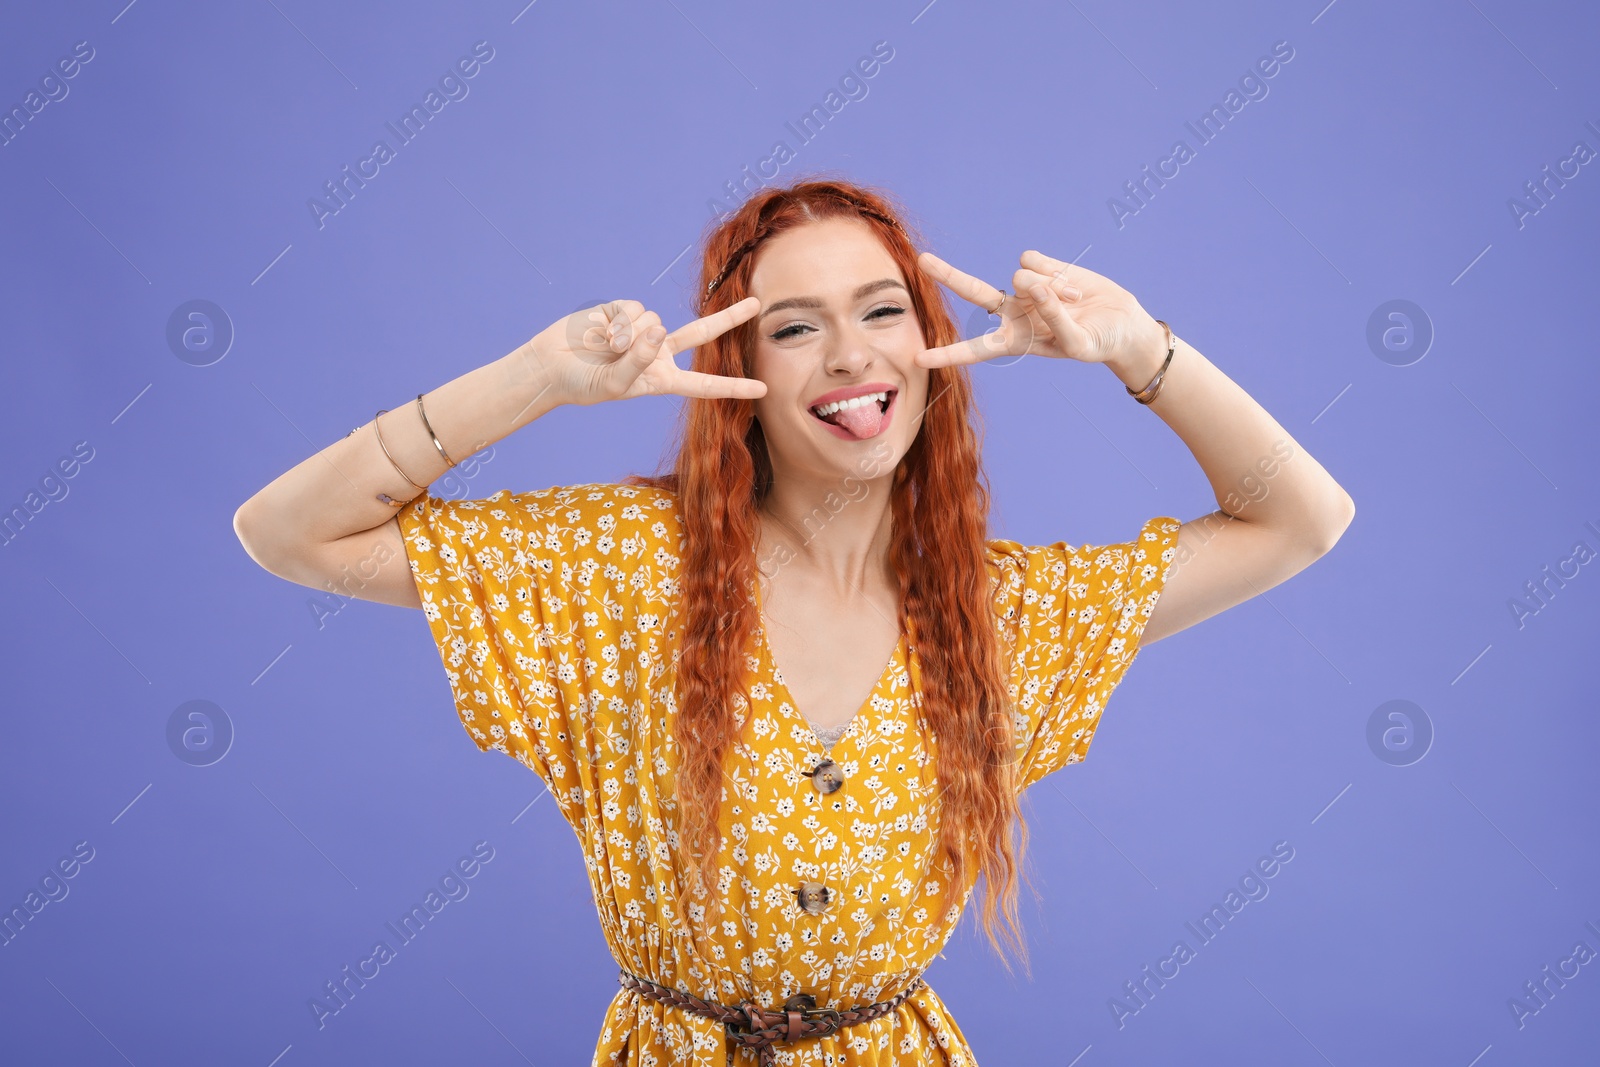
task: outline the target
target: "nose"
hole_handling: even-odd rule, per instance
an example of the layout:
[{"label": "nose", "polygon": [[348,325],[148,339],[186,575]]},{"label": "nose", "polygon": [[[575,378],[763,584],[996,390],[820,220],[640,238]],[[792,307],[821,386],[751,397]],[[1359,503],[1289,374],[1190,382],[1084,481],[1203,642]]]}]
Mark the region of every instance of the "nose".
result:
[{"label": "nose", "polygon": [[865,331],[855,326],[850,326],[836,334],[836,341],[828,346],[824,359],[824,369],[830,375],[844,377],[856,377],[874,364],[875,356]]}]

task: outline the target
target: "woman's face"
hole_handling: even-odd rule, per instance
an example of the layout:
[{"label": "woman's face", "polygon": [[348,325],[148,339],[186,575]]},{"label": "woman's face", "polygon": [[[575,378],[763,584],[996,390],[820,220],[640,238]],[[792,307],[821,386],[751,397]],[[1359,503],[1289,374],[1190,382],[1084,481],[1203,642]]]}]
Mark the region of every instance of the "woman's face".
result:
[{"label": "woman's face", "polygon": [[[929,370],[915,364],[915,356],[927,347],[901,271],[871,227],[856,219],[837,218],[790,228],[762,245],[751,279],[751,293],[761,301],[752,376],[767,384],[765,395],[753,401],[777,478],[818,478],[833,482],[851,476],[864,480],[889,475],[914,442],[927,399]],[[856,408],[819,417],[816,410],[834,399],[883,394],[857,403]]]}]

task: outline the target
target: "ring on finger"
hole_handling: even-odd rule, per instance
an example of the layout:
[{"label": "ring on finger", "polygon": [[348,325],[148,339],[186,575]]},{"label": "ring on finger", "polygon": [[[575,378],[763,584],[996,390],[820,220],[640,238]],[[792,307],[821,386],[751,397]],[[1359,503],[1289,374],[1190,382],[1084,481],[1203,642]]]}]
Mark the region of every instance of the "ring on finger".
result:
[{"label": "ring on finger", "polygon": [[993,315],[998,314],[1000,310],[1003,306],[1008,295],[1005,290],[1001,290],[1001,297],[999,302],[994,309],[987,310],[989,315]]}]

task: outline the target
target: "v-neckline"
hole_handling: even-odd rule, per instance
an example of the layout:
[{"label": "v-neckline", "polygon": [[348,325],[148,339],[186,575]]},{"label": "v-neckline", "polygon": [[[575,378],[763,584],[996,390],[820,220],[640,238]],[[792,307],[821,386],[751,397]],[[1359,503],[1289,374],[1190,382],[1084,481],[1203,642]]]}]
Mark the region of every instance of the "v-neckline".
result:
[{"label": "v-neckline", "polygon": [[870,693],[845,725],[845,729],[833,746],[825,745],[789,688],[768,637],[760,586],[759,575],[756,580],[757,636],[760,654],[769,668],[774,685],[780,691],[779,712],[786,703],[818,748],[826,752],[858,734],[857,726],[865,711],[870,714],[873,703],[887,679],[892,675],[903,650],[907,650],[907,635],[902,629],[883,669],[879,674]]}]

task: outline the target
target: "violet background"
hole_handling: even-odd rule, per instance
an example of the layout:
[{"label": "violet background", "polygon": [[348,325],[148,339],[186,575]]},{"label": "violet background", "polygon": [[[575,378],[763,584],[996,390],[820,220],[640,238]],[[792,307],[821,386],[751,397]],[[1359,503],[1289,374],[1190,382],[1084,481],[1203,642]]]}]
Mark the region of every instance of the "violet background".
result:
[{"label": "violet background", "polygon": [[[166,4],[111,2],[10,8],[0,24],[0,108],[10,110],[81,39],[95,56],[0,152],[5,390],[0,508],[9,511],[81,440],[95,454],[0,552],[9,690],[0,765],[0,910],[10,911],[80,839],[95,855],[0,953],[0,1062],[98,1064],[587,1063],[615,982],[573,836],[524,767],[470,747],[421,613],[353,601],[317,626],[310,593],[256,568],[231,532],[233,509],[278,474],[373,415],[501,355],[577,306],[626,295],[684,322],[697,237],[729,183],[784,139],[797,154],[776,181],[826,170],[895,191],[945,259],[1002,285],[1030,246],[1115,278],[1256,398],[1354,495],[1359,515],[1332,553],[1281,587],[1144,651],[1111,703],[1089,759],[1031,790],[1034,981],[1009,978],[967,921],[929,975],[984,1063],[1505,1064],[1581,1063],[1600,1039],[1600,964],[1589,963],[1519,1029],[1507,1001],[1583,942],[1600,952],[1595,635],[1600,632],[1600,578],[1583,565],[1520,627],[1508,603],[1584,543],[1600,551],[1592,348],[1600,172],[1589,162],[1520,227],[1507,203],[1581,141],[1600,150],[1599,14],[1580,3],[1111,4],[560,2]],[[1031,359],[977,367],[998,535],[1033,543],[1125,541],[1149,515],[1196,518],[1217,502],[1184,444],[1103,369]],[[500,444],[465,493],[611,480],[657,466],[678,402],[638,401],[557,412]],[[319,1031],[307,1004],[479,840],[495,849],[470,888]],[[1278,840],[1296,853],[1254,901],[1119,1030],[1107,1002],[1156,960]],[[321,229],[306,204],[480,40],[495,57]],[[1282,40],[1294,56],[1198,155],[1119,228],[1107,205]],[[195,768],[168,748],[168,719],[191,699],[218,704],[236,734],[225,759]],[[223,359],[196,367],[167,345],[168,317],[193,298],[219,304],[236,334]],[[1395,767],[1368,746],[1368,720],[1391,699],[1419,705],[1435,736],[1421,760]],[[882,40],[894,55],[808,144],[787,129]],[[1413,301],[1432,344],[1380,359],[1368,321],[1389,300]]]}]

